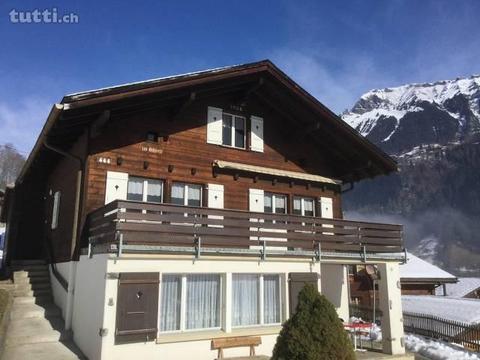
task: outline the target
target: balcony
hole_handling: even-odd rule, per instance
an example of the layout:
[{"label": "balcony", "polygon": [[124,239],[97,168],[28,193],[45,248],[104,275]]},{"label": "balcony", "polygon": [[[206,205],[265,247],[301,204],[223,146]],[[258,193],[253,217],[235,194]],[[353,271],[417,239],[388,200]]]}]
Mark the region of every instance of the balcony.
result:
[{"label": "balcony", "polygon": [[264,259],[269,256],[314,257],[318,260],[325,256],[360,258],[365,261],[369,257],[401,257],[404,250],[401,225],[383,224],[282,214],[272,214],[243,211],[181,206],[168,204],[156,204],[130,201],[116,200],[90,213],[87,219],[86,230],[89,246],[89,253],[96,252],[135,253],[194,253],[198,257],[204,254],[258,256]]}]

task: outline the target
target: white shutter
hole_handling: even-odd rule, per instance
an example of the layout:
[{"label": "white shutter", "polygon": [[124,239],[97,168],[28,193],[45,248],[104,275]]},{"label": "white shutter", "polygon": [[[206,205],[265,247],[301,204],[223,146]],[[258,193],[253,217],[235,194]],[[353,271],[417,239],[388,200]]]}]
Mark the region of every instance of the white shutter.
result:
[{"label": "white shutter", "polygon": [[320,205],[321,213],[321,217],[323,218],[327,218],[332,219],[333,217],[333,199],[329,197],[321,197],[320,199],[321,207]]},{"label": "white shutter", "polygon": [[222,116],[223,110],[219,108],[212,107],[208,107],[207,128],[207,143],[217,144],[222,145]]},{"label": "white shutter", "polygon": [[[208,193],[208,208],[223,209],[224,207],[224,186],[219,184],[209,184],[207,189]],[[208,218],[218,220],[223,220],[224,216],[213,215],[209,215]],[[209,225],[209,227],[218,227],[222,228],[224,225]]]},{"label": "white shutter", "polygon": [[253,212],[264,212],[264,190],[258,189],[249,189],[249,210]]},{"label": "white shutter", "polygon": [[250,148],[252,151],[263,152],[264,150],[264,129],[263,118],[255,116],[251,116]]},{"label": "white shutter", "polygon": [[105,194],[105,205],[115,200],[126,200],[127,196],[128,178],[128,174],[120,172],[107,171],[106,185]]}]

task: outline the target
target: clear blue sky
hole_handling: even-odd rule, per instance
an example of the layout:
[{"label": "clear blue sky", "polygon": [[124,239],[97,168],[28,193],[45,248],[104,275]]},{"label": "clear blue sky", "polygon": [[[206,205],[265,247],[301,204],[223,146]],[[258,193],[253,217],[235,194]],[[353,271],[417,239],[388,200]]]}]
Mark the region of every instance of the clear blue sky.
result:
[{"label": "clear blue sky", "polygon": [[[269,58],[332,110],[339,112],[351,106],[362,93],[374,88],[460,77],[480,72],[480,1],[423,0],[283,1],[144,1],[16,1],[2,0],[0,6],[0,143],[12,142],[23,152],[29,151],[45,120],[51,105],[67,93],[179,73],[248,62]],[[21,24],[10,22],[11,9],[19,11],[55,8],[59,14],[74,13],[79,17],[79,24]]]}]

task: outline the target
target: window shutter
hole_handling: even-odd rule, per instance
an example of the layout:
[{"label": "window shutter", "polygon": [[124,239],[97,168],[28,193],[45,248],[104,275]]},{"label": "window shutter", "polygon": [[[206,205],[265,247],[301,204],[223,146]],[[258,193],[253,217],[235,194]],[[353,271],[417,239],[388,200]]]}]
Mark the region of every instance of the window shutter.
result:
[{"label": "window shutter", "polygon": [[52,213],[51,228],[53,230],[57,228],[58,227],[59,211],[60,205],[61,193],[60,191],[56,191],[54,195],[54,201]]},{"label": "window shutter", "polygon": [[120,273],[119,277],[117,298],[115,340],[116,343],[129,342],[142,342],[155,340],[158,328],[157,322],[159,290],[159,273]]},{"label": "window shutter", "polygon": [[208,207],[210,208],[223,209],[224,207],[224,187],[223,185],[215,184],[208,184]]},{"label": "window shutter", "polygon": [[[223,209],[224,207],[224,186],[219,184],[208,184],[207,193],[208,191],[208,208]],[[209,215],[207,218],[217,220],[223,220],[224,216],[214,215]],[[223,225],[218,225],[213,224],[208,227],[223,227]]]},{"label": "window shutter", "polygon": [[207,143],[216,144],[222,144],[222,114],[223,110],[219,108],[212,107],[208,107],[207,131]]},{"label": "window shutter", "polygon": [[249,189],[249,210],[253,212],[264,212],[264,191],[260,189]]},{"label": "window shutter", "polygon": [[251,126],[250,149],[253,151],[260,152],[264,152],[264,129],[263,118],[255,116],[251,116]]},{"label": "window shutter", "polygon": [[333,217],[333,199],[329,197],[322,197],[320,198],[321,208],[321,217],[326,218],[332,219]]},{"label": "window shutter", "polygon": [[300,292],[306,284],[310,284],[314,286],[314,287],[318,292],[318,284],[319,274],[315,272],[310,273],[289,273],[289,312],[291,317],[294,313],[298,303],[298,296]]},{"label": "window shutter", "polygon": [[127,196],[128,180],[128,174],[120,172],[107,171],[106,187],[105,192],[105,205],[115,200],[126,200]]}]

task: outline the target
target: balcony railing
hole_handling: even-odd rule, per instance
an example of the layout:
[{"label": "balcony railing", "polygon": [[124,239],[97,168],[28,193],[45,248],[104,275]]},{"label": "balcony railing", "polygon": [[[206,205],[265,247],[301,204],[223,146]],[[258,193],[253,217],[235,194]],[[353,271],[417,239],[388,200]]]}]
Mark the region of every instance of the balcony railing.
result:
[{"label": "balcony railing", "polygon": [[343,252],[364,254],[371,253],[398,253],[403,251],[402,226],[398,225],[372,223],[282,214],[271,214],[244,211],[182,206],[167,204],[157,204],[117,200],[89,214],[87,221],[87,234],[89,242],[92,246],[107,245],[131,247],[135,245],[170,248],[189,247],[260,250],[260,252],[272,251],[278,254],[309,252]]}]

